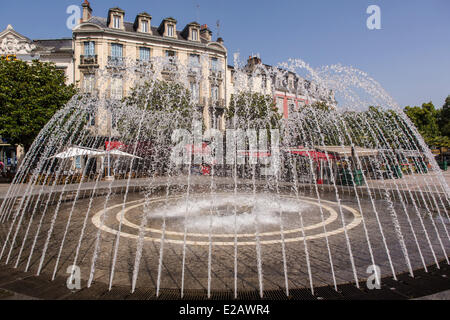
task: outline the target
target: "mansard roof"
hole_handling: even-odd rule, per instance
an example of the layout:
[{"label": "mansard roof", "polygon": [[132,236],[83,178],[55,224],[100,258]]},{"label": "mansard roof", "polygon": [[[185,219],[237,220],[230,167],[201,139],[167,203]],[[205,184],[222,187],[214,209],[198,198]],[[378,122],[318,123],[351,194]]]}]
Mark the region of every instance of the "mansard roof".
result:
[{"label": "mansard roof", "polygon": [[184,39],[188,39],[189,35],[189,27],[195,27],[200,28],[200,24],[194,21],[195,22],[188,23],[185,27],[181,32],[181,36],[182,35]]},{"label": "mansard roof", "polygon": [[[109,29],[108,26],[107,19],[107,18],[93,16],[87,21],[83,23],[86,23],[93,24],[98,26],[104,29]],[[130,22],[125,22],[124,20],[124,27],[126,32],[129,32],[136,33],[136,30],[134,26],[134,23]],[[151,26],[152,31],[152,35],[155,36],[159,37],[163,37],[163,32],[159,32],[161,31],[160,27]],[[177,30],[177,35],[176,39],[185,41],[188,39],[187,38],[184,33]],[[201,43],[206,44],[209,42],[202,38],[201,39]],[[175,19],[171,18],[167,18],[162,21],[170,20],[171,21],[176,21]],[[193,22],[187,25],[195,24],[199,23]],[[115,29],[110,29],[111,30],[117,30]]]},{"label": "mansard roof", "polygon": [[44,50],[49,51],[53,53],[58,53],[71,52],[72,50],[72,39],[70,38],[62,38],[60,39],[43,39],[33,40],[33,44],[35,44],[37,48],[37,50]]}]

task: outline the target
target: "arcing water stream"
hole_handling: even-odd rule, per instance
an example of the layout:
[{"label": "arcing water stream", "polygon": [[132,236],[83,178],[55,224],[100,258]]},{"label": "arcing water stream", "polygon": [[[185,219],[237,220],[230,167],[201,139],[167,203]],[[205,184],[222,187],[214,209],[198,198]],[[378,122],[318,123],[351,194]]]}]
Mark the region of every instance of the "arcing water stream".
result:
[{"label": "arcing water stream", "polygon": [[[316,287],[331,285],[337,290],[339,284],[351,281],[357,285],[368,277],[367,268],[372,265],[380,266],[381,276],[393,276],[407,270],[413,277],[415,269],[448,262],[450,192],[446,179],[424,141],[410,121],[380,85],[366,74],[353,68],[337,65],[314,69],[301,60],[292,60],[273,69],[263,65],[239,67],[237,60],[231,76],[233,85],[228,110],[210,101],[208,106],[187,89],[193,81],[205,93],[211,81],[222,86],[224,81],[163,59],[155,59],[151,64],[127,63],[96,71],[98,94],[77,94],[44,128],[27,154],[0,207],[0,261],[42,276],[64,277],[68,267],[79,266],[89,286],[98,281],[110,286],[127,285],[132,292],[137,288],[154,288],[156,296],[164,289],[179,289],[181,298],[188,290],[203,290],[210,297],[212,291],[231,291],[236,298],[242,291],[258,291],[261,297],[267,289],[283,289],[287,296],[292,288],[309,287],[314,295]],[[128,98],[118,99],[103,93],[112,91],[107,80],[119,76],[133,88]],[[287,104],[279,104],[280,93],[286,97]],[[203,117],[209,125],[201,125]],[[174,156],[184,160],[176,163]]]}]

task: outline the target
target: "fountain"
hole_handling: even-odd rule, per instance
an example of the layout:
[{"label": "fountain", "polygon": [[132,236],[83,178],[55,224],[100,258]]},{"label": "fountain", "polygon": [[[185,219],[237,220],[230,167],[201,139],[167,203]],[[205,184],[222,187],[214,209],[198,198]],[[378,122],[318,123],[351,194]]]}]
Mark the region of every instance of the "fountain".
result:
[{"label": "fountain", "polygon": [[[189,83],[204,84],[208,76],[161,58],[145,64],[126,62],[96,72],[98,94],[78,94],[46,125],[27,154],[0,208],[0,262],[46,278],[67,277],[66,271],[78,266],[87,287],[103,283],[107,288],[126,287],[130,291],[153,290],[156,297],[174,289],[181,298],[194,292],[208,297],[226,291],[234,299],[254,291],[261,297],[274,290],[282,290],[287,297],[294,290],[306,288],[315,296],[317,288],[328,286],[337,291],[342,284],[352,282],[358,289],[369,276],[368,267],[378,266],[377,276],[395,278],[406,271],[413,278],[417,269],[448,264],[450,189],[433,156],[414,126],[378,83],[359,69],[337,65],[314,69],[301,60],[291,60],[274,68],[258,65],[251,69],[241,65],[236,56],[231,107],[219,118],[215,108],[208,117],[220,120],[203,125],[205,110],[198,108],[199,98],[189,92]],[[295,103],[287,107],[288,117],[282,117],[273,103],[274,91],[291,86],[297,96],[306,97],[307,105]],[[134,88],[125,100],[102,94],[110,91],[110,83],[117,76]],[[269,79],[271,84],[261,90],[261,79]],[[288,82],[291,74],[300,75],[294,83]]]}]

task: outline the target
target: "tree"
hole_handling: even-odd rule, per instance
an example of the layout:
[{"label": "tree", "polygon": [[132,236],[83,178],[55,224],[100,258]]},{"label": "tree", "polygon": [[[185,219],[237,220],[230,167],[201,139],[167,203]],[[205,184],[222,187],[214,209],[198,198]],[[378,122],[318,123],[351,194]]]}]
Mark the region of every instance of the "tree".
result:
[{"label": "tree", "polygon": [[[407,106],[404,110],[407,115],[415,125],[426,142],[429,146],[444,147],[450,147],[450,138],[440,130],[448,126],[448,111],[445,111],[444,119],[442,114],[445,110],[437,110],[431,102],[422,104],[422,107],[411,107]],[[450,102],[450,99],[446,99]],[[447,106],[446,110],[448,110]]]},{"label": "tree", "polygon": [[324,111],[328,111],[332,110],[332,107],[330,105],[323,101],[319,101],[312,103],[311,107],[316,109]]},{"label": "tree", "polygon": [[442,136],[446,137],[450,140],[450,94],[446,99],[441,111],[440,114],[438,122],[439,126]]},{"label": "tree", "polygon": [[236,120],[236,125],[241,128],[262,129],[260,128],[274,129],[279,128],[282,116],[277,109],[272,97],[270,95],[266,95],[250,92],[244,92],[231,96],[229,107],[226,114],[227,120],[231,121]]},{"label": "tree", "polygon": [[19,60],[9,61],[5,59],[0,59],[0,135],[10,143],[16,145],[22,145],[27,152],[36,137],[47,122],[51,119],[55,112],[67,103],[76,92],[73,85],[65,85],[65,76],[54,64],[48,63],[43,63],[36,60],[31,63],[24,62]]},{"label": "tree", "polygon": [[151,81],[147,81],[143,84],[135,87],[131,90],[130,96],[125,99],[127,103],[137,105],[139,108],[151,111],[180,112],[185,116],[189,116],[192,110],[190,91],[181,84],[177,82],[171,82],[159,80],[153,80]]},{"label": "tree", "polygon": [[413,122],[422,135],[431,137],[439,135],[439,127],[437,121],[439,111],[435,109],[434,105],[430,102],[428,103],[424,103],[421,108],[416,106],[412,107],[407,106],[404,111]]},{"label": "tree", "polygon": [[125,103],[121,105],[117,118],[119,119],[118,127],[120,135],[123,139],[132,143],[137,143],[145,149],[145,154],[141,153],[143,157],[150,159],[155,169],[161,173],[166,172],[169,165],[168,161],[173,147],[172,136],[175,129],[184,129],[191,130],[196,111],[190,92],[184,85],[178,82],[158,80],[149,80],[132,88],[130,95],[124,99]]},{"label": "tree", "polygon": [[[125,113],[117,117],[123,119],[122,126],[125,124],[124,130],[130,135],[134,135],[139,123],[144,118],[143,125],[148,127],[146,131],[147,138],[152,139],[154,135],[161,135],[162,132],[170,138],[172,130],[182,128],[190,130],[195,111],[194,105],[191,99],[190,91],[180,83],[157,80],[151,80],[143,83],[132,88],[130,95],[125,100]],[[130,114],[129,110],[134,109],[136,111]]]}]

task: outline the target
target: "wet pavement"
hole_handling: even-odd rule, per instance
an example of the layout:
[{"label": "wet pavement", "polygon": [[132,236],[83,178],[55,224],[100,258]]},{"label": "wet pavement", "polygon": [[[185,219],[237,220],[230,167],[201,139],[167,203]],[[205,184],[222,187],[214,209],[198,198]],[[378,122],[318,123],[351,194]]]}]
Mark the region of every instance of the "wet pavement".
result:
[{"label": "wet pavement", "polygon": [[[342,192],[337,200],[335,193],[322,188],[319,202],[313,189],[301,188],[298,199],[288,187],[282,190],[281,202],[305,205],[302,217],[296,211],[282,210],[283,233],[279,223],[274,223],[276,215],[266,218],[273,223],[262,224],[257,237],[254,228],[239,230],[237,240],[232,232],[225,233],[230,228],[204,229],[191,225],[187,228],[185,237],[182,215],[164,217],[161,213],[165,207],[179,206],[185,194],[184,185],[178,184],[168,193],[153,181],[153,188],[142,188],[144,180],[133,180],[126,199],[123,192],[124,181],[114,181],[114,192],[110,196],[99,188],[97,193],[92,193],[93,186],[84,185],[75,203],[72,195],[66,199],[62,193],[47,198],[36,206],[31,206],[22,219],[11,219],[0,226],[0,244],[5,244],[0,263],[15,267],[18,272],[40,273],[39,280],[44,282],[36,286],[32,280],[29,284],[30,291],[23,293],[25,299],[39,288],[52,288],[46,297],[64,296],[68,268],[74,264],[80,267],[83,287],[92,275],[93,285],[90,296],[95,297],[95,288],[107,289],[112,278],[112,287],[130,291],[133,281],[133,275],[137,276],[136,287],[140,290],[154,290],[158,288],[179,293],[182,286],[188,291],[204,292],[208,290],[233,293],[236,283],[238,292],[257,292],[262,284],[264,290],[285,290],[287,284],[290,290],[309,289],[311,280],[314,287],[341,285],[357,281],[364,281],[371,275],[367,268],[374,263],[379,266],[383,278],[445,261],[450,250],[449,226],[424,206],[418,207],[411,202],[404,204],[395,201],[391,204],[384,199]],[[192,196],[204,197],[207,183],[203,177],[196,177]],[[240,196],[252,198],[252,188],[239,189]],[[208,223],[208,205],[197,218]],[[159,204],[147,202],[153,210],[145,211],[144,200],[146,196]],[[257,192],[264,197],[275,194],[262,188]],[[2,282],[0,273],[0,287],[15,292]],[[230,195],[232,191],[219,188],[220,192]],[[244,205],[238,215],[244,215],[247,209]],[[214,208],[214,201],[207,197],[206,201]],[[53,275],[58,279],[55,283],[49,282]],[[144,211],[149,219],[143,224]],[[224,213],[225,219],[229,219],[229,214]],[[373,194],[380,190],[373,188]],[[4,273],[6,278],[12,274]]]}]

